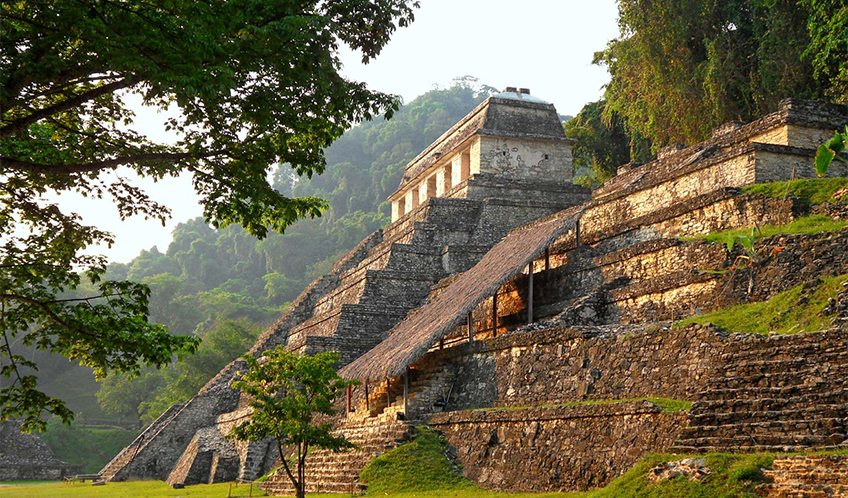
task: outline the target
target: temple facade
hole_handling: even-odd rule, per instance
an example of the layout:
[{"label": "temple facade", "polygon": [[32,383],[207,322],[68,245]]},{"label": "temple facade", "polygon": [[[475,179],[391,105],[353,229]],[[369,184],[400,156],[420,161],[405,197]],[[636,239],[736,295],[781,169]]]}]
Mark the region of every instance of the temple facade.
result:
[{"label": "temple facade", "polygon": [[399,188],[388,199],[392,205],[392,222],[396,221],[433,197],[482,198],[498,195],[498,186],[475,183],[475,179],[488,177],[501,183],[510,182],[513,187],[525,190],[547,191],[557,184],[570,187],[572,179],[572,140],[565,137],[561,120],[553,105],[531,95],[528,89],[508,87],[506,91],[488,98],[408,164]]}]

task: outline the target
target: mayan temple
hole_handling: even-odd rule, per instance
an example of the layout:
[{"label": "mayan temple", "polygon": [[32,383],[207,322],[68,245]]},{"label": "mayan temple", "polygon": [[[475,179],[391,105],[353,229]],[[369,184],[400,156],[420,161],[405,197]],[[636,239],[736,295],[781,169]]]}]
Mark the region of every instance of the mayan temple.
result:
[{"label": "mayan temple", "polygon": [[[518,491],[584,490],[606,485],[648,453],[777,452],[848,449],[848,286],[830,306],[826,330],[790,335],[735,334],[709,324],[672,325],[679,320],[742,303],[763,301],[800,284],[813,289],[819,277],[848,274],[848,231],[768,237],[758,240],[759,265],[742,267],[746,253],[740,244],[732,249],[692,237],[729,229],[785,224],[812,213],[848,220],[848,203],[810,205],[793,196],[766,196],[745,187],[790,179],[817,178],[812,164],[816,147],[848,123],[847,107],[818,101],[784,100],[776,112],[749,123],[730,123],[715,130],[709,140],[689,146],[666,147],[649,164],[622,164],[615,176],[594,191],[572,184],[572,146],[555,107],[522,88],[510,88],[488,98],[411,161],[396,192],[391,195],[392,223],[370,235],[334,265],[332,272],[312,282],[249,351],[255,355],[280,345],[304,355],[329,350],[341,352],[340,375],[362,382],[347,394],[335,427],[361,449],[345,453],[311,452],[307,460],[308,491],[348,493],[358,489],[359,472],[370,460],[409,439],[420,424],[443,432],[466,476],[485,488]],[[238,443],[223,437],[249,413],[248,401],[230,386],[246,362],[239,359],[226,367],[190,400],[167,410],[100,472],[107,480],[158,479],[177,485],[256,479],[274,469],[278,454],[274,442]],[[761,489],[764,496],[847,496],[848,456],[778,456]],[[811,477],[821,468],[832,469],[831,494],[788,494],[823,486]],[[285,474],[275,474],[261,486],[272,495],[294,490]],[[687,409],[669,411],[649,398],[678,399]],[[834,161],[827,176],[848,178],[848,164]]]}]

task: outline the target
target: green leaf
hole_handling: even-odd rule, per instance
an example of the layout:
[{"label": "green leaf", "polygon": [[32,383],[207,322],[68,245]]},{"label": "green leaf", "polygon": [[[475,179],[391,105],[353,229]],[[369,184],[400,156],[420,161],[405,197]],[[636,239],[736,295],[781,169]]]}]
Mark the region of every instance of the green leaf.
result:
[{"label": "green leaf", "polygon": [[815,159],[815,167],[818,177],[823,177],[826,175],[833,160],[836,155],[833,150],[829,149],[824,143],[818,147]]}]

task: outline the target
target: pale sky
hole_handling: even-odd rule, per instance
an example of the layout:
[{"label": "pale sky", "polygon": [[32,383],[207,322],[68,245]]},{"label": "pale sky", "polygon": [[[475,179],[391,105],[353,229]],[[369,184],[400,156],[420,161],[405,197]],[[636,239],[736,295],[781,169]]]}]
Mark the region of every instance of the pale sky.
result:
[{"label": "pale sky", "polygon": [[[530,88],[532,94],[554,104],[560,114],[576,115],[585,103],[597,100],[609,78],[605,69],[591,65],[594,52],[602,50],[608,41],[618,35],[615,0],[576,1],[572,0],[530,0],[508,2],[497,0],[421,0],[421,8],[416,11],[416,21],[406,28],[400,28],[378,58],[367,65],[360,64],[360,55],[346,50],[342,53],[345,77],[367,82],[372,89],[399,95],[407,102],[436,86],[448,86],[453,78],[468,75],[478,77],[480,82],[501,89],[510,86]],[[69,195],[58,197],[59,204],[82,215],[84,224],[93,224],[114,234],[117,242],[110,248],[97,248],[94,252],[106,254],[111,261],[128,262],[142,249],[148,249],[155,245],[164,252],[171,239],[171,232],[176,224],[202,214],[189,177],[159,182],[140,181],[136,184],[147,189],[153,198],[171,206],[173,217],[166,225],[136,217],[121,222],[113,205],[107,201],[92,201]],[[137,100],[127,99],[137,114],[137,127],[158,140],[168,139],[161,127],[164,115],[140,106]]]}]

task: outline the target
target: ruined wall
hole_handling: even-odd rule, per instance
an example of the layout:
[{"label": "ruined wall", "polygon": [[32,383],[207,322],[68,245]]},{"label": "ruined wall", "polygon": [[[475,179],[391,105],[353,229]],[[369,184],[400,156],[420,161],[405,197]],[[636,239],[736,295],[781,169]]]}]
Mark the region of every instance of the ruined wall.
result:
[{"label": "ruined wall", "polygon": [[602,332],[598,329],[585,330],[577,328],[552,327],[518,332],[468,344],[440,353],[446,356],[440,363],[456,363],[457,372],[456,383],[450,402],[450,409],[466,409],[491,406],[523,406],[582,401],[589,399],[616,399],[655,396],[690,400],[721,364],[719,356],[727,352],[723,334],[712,331],[651,326],[621,327]]},{"label": "ruined wall", "polygon": [[686,412],[663,413],[650,402],[626,402],[613,404],[578,406],[540,407],[512,410],[476,410],[438,414],[431,419],[430,425],[443,432],[462,466],[464,475],[485,488],[515,491],[574,491],[603,486],[628,469],[648,452],[662,452],[668,449],[685,424]]},{"label": "ruined wall", "polygon": [[59,480],[64,477],[78,473],[81,468],[76,465],[72,465],[58,459],[48,445],[38,435],[21,433],[21,420],[11,420],[0,423],[0,481],[51,480]]}]

